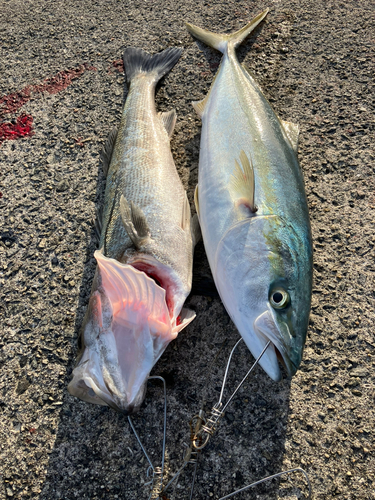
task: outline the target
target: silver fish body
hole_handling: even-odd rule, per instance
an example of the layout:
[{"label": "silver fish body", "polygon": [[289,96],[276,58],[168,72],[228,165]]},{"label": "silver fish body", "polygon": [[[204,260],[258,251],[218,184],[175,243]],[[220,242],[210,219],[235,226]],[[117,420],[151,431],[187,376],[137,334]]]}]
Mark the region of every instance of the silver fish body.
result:
[{"label": "silver fish body", "polygon": [[176,63],[181,53],[180,49],[169,49],[152,57],[139,49],[129,48],[124,52],[124,65],[130,87],[118,131],[111,136],[104,155],[104,167],[108,168],[99,251],[94,254],[98,264],[88,308],[82,330],[83,349],[69,385],[70,392],[84,400],[99,404],[106,404],[128,414],[137,410],[143,401],[146,381],[152,368],[168,344],[195,316],[191,311],[181,310],[184,302],[191,289],[194,234],[187,197],[175,167],[170,148],[170,139],[176,120],[176,112],[158,113],[155,106],[155,88],[157,83]]},{"label": "silver fish body", "polygon": [[281,355],[289,374],[293,376],[300,363],[307,330],[311,298],[312,268],[312,248],[308,210],[303,180],[296,153],[298,134],[298,127],[290,123],[282,122],[275,113],[252,76],[237,60],[235,49],[266,15],[266,10],[239,32],[229,35],[217,35],[188,24],[188,30],[199,39],[223,52],[223,58],[208,95],[204,100],[193,104],[202,119],[202,128],[196,203],[204,244],[217,289],[229,314],[254,356],[258,357],[269,339],[272,343],[259,363],[273,380],[279,380],[281,375],[276,354]]}]

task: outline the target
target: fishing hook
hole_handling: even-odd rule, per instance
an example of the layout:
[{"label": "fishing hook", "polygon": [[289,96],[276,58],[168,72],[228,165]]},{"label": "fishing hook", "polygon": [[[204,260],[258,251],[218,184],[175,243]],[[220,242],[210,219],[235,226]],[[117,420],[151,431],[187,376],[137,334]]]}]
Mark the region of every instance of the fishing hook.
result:
[{"label": "fishing hook", "polygon": [[210,438],[215,432],[220,419],[221,419],[226,409],[229,405],[238,391],[242,386],[246,380],[260,360],[271,343],[271,341],[269,341],[244,377],[230,397],[224,407],[222,403],[223,394],[225,387],[228,374],[229,368],[234,351],[242,340],[242,338],[237,341],[230,354],[227,364],[220,395],[218,402],[214,405],[206,422],[198,431],[195,435],[192,441],[194,448],[200,451],[207,446]]}]

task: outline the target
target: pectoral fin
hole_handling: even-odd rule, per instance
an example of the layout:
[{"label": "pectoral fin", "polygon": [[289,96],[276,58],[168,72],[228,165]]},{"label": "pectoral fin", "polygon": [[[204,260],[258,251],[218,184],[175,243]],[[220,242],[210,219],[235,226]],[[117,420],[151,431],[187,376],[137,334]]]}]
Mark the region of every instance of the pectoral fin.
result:
[{"label": "pectoral fin", "polygon": [[237,207],[242,205],[248,208],[251,213],[255,213],[257,210],[254,199],[255,193],[255,184],[254,171],[252,163],[249,159],[243,149],[240,153],[240,160],[242,167],[235,159],[235,168],[230,181],[229,187],[231,194]]},{"label": "pectoral fin", "polygon": [[137,249],[139,249],[150,241],[150,233],[146,218],[140,207],[131,202],[130,207],[127,201],[123,195],[121,195],[120,202],[120,214],[125,228],[130,238]]},{"label": "pectoral fin", "polygon": [[299,128],[298,124],[293,124],[295,123],[285,121],[281,121],[286,134],[295,152],[297,152],[298,147],[299,129]]}]

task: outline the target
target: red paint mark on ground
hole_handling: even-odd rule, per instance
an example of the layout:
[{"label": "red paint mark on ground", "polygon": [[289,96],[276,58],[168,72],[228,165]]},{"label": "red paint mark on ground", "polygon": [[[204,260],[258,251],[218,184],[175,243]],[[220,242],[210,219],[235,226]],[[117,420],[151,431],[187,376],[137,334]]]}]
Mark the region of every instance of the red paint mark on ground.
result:
[{"label": "red paint mark on ground", "polygon": [[50,94],[55,94],[67,88],[71,84],[73,80],[80,77],[85,71],[89,70],[96,71],[96,67],[90,67],[86,65],[82,65],[72,70],[61,71],[54,76],[47,78],[39,85],[32,86],[32,92],[39,93],[46,92]]},{"label": "red paint mark on ground", "polygon": [[[96,71],[96,67],[82,64],[76,68],[60,71],[55,76],[50,76],[44,80],[38,85],[28,85],[23,89],[4,96],[0,98],[0,116],[2,116],[16,112],[33,97],[38,97],[38,94],[56,94],[62,90],[66,89],[75,79],[80,77],[86,71]],[[21,137],[31,137],[34,133],[32,127],[33,119],[31,115],[22,115],[17,117],[15,121],[0,123],[0,145],[3,141],[10,140],[15,140]]]},{"label": "red paint mark on ground", "polygon": [[[41,83],[37,85],[29,85],[19,91],[4,96],[0,98],[0,116],[17,112],[18,110],[32,98],[36,98],[43,93],[55,94],[67,88],[74,80],[78,78],[86,71],[94,71],[98,70],[94,67],[84,64],[76,68],[62,71],[53,76],[47,78]],[[19,138],[33,135],[32,126],[33,118],[29,115],[22,115],[17,117],[15,123],[5,122],[0,124],[0,144],[5,140],[14,140]]]},{"label": "red paint mark on ground", "polygon": [[16,112],[20,108],[33,97],[37,97],[37,95],[42,93],[55,94],[67,88],[71,84],[73,80],[79,78],[86,70],[96,71],[96,68],[88,65],[80,65],[79,67],[69,70],[62,71],[51,77],[47,77],[40,85],[30,85],[17,92],[9,94],[0,98],[0,115],[3,115]]},{"label": "red paint mark on ground", "polygon": [[9,94],[5,96],[0,99],[0,115],[4,115],[6,114],[15,112],[26,103],[30,99],[31,93],[30,89],[31,88],[27,87],[18,92]]},{"label": "red paint mark on ground", "polygon": [[120,59],[116,60],[111,63],[111,67],[108,68],[108,72],[109,71],[113,68],[114,68],[118,71],[123,73],[125,72],[124,68],[123,59]]},{"label": "red paint mark on ground", "polygon": [[15,140],[21,137],[28,137],[33,136],[34,132],[32,128],[33,119],[31,115],[21,115],[13,122],[8,122],[0,123],[0,144],[5,140]]}]

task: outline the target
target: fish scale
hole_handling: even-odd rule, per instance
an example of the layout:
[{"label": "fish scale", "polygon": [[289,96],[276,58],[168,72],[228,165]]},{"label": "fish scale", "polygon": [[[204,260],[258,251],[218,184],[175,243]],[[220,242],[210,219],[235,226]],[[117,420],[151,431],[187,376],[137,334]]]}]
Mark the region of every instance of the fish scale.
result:
[{"label": "fish scale", "polygon": [[[124,228],[120,218],[119,203],[121,194],[141,207],[149,224],[152,237],[157,242],[157,255],[163,262],[172,264],[176,270],[179,266],[181,259],[179,252],[171,257],[170,252],[171,245],[177,250],[184,236],[180,230],[185,192],[176,171],[170,151],[169,142],[166,138],[166,133],[159,124],[160,119],[155,109],[154,98],[154,78],[149,76],[131,85],[123,114],[125,118],[120,126],[108,176],[105,203],[108,208],[104,214],[103,237],[101,245],[105,244],[106,255],[127,262],[123,256],[133,245]],[[113,208],[107,202],[114,198]],[[150,126],[150,122],[156,122],[156,126]],[[175,262],[171,261],[175,256]]]}]

